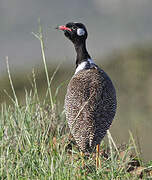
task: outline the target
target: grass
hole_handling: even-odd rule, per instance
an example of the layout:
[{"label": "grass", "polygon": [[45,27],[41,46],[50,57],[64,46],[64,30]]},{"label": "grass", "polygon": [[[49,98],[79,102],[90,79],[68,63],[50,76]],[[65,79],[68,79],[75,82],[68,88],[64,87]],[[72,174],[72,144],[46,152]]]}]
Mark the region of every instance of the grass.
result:
[{"label": "grass", "polygon": [[[130,139],[127,145],[120,147],[116,146],[110,132],[108,135],[109,145],[105,144],[103,140],[101,144],[102,150],[100,156],[100,168],[96,170],[95,163],[95,159],[94,154],[84,160],[85,166],[86,167],[82,168],[82,158],[78,149],[71,137],[64,114],[64,111],[59,111],[54,96],[57,96],[57,92],[53,97],[51,90],[51,80],[48,75],[45,55],[44,50],[44,44],[42,31],[41,30],[40,38],[42,57],[44,64],[48,89],[43,100],[40,101],[38,93],[34,71],[33,72],[33,76],[32,87],[30,91],[25,90],[25,105],[20,105],[17,98],[13,84],[13,79],[10,72],[8,60],[7,61],[8,76],[10,81],[10,85],[13,92],[13,97],[8,95],[12,102],[12,105],[4,104],[1,105],[0,116],[0,179],[52,179],[54,180],[79,179],[137,179],[141,178],[145,179],[150,177],[151,175],[152,162],[150,161],[147,165],[142,162],[134,141],[132,134],[130,132]],[[39,35],[35,34],[38,38]]]}]

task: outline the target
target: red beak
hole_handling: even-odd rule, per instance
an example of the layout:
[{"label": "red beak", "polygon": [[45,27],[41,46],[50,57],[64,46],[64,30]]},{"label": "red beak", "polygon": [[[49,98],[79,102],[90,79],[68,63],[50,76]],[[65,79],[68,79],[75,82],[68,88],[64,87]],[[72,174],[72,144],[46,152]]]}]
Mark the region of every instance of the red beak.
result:
[{"label": "red beak", "polygon": [[73,31],[71,29],[63,25],[59,26],[55,29],[63,30],[64,32],[64,30]]}]

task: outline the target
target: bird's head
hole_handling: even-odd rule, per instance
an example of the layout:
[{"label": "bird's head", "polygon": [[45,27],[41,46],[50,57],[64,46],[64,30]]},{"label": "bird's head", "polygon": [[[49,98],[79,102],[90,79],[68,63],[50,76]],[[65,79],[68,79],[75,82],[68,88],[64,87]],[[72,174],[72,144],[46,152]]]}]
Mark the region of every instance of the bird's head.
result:
[{"label": "bird's head", "polygon": [[58,29],[64,31],[65,36],[69,39],[75,44],[76,43],[80,43],[84,42],[87,38],[88,35],[85,25],[84,25],[81,23],[73,22],[69,22],[71,23],[68,23],[65,25],[58,26],[56,29]]}]

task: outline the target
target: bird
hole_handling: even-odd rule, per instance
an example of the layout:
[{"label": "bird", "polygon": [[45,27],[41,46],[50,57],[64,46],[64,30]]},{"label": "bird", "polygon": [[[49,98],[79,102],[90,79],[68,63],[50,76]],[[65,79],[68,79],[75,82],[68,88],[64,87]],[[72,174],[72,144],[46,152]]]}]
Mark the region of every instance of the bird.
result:
[{"label": "bird", "polygon": [[87,51],[86,42],[88,35],[88,33],[85,25],[81,23],[77,22],[70,22],[65,25],[61,25],[56,27],[56,29],[63,31],[65,36],[72,42],[75,48],[76,54],[76,65],[75,72],[70,81],[67,87],[67,92],[65,98],[65,112],[67,121],[71,132],[82,154],[89,154],[96,150],[96,166],[99,167],[99,149],[102,138],[103,139],[111,125],[115,115],[117,106],[116,91],[111,79],[110,78],[107,73],[96,64]]}]

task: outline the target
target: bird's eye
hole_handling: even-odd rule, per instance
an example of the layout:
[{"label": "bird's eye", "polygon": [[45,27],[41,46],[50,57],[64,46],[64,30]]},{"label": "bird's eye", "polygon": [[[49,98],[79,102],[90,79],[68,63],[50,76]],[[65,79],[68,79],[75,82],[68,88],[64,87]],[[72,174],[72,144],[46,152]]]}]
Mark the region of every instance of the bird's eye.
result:
[{"label": "bird's eye", "polygon": [[78,28],[74,26],[70,29],[75,30]]}]

